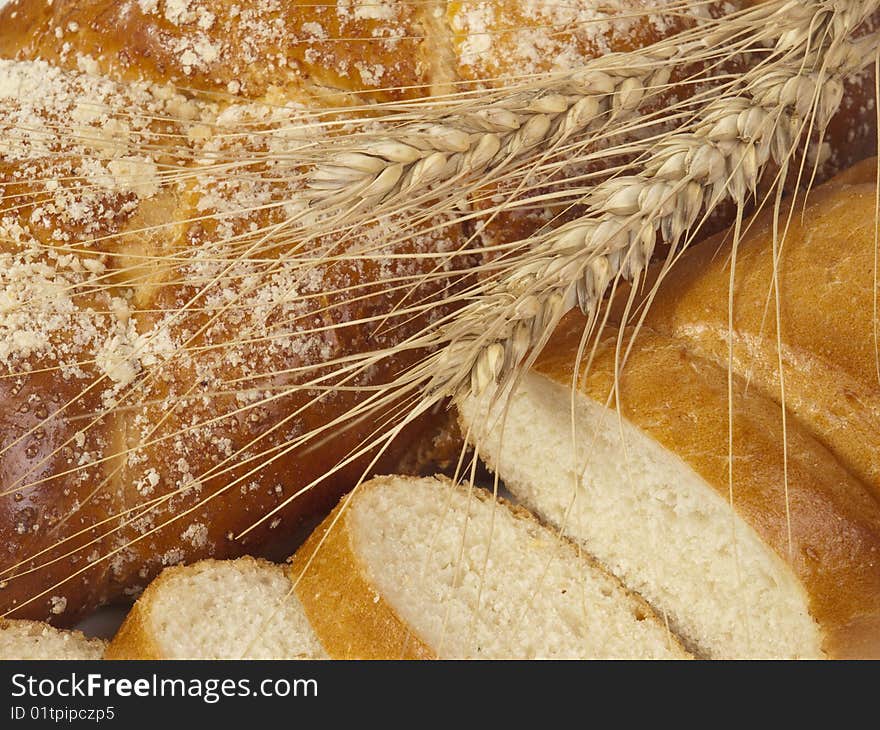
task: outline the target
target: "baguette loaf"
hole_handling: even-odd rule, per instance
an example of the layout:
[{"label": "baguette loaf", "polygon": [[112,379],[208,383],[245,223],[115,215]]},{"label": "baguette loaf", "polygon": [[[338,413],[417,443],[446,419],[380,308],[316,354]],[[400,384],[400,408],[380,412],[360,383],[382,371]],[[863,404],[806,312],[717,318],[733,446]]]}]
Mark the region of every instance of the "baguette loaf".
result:
[{"label": "baguette loaf", "polygon": [[0,660],[102,660],[107,643],[99,639],[88,639],[81,632],[60,630],[45,623],[21,620],[0,620]]},{"label": "baguette loaf", "polygon": [[192,565],[169,568],[153,581],[136,603],[107,649],[106,659],[319,659],[326,656],[294,595],[284,568],[264,560],[240,558],[228,561],[206,560]]},{"label": "baguette loaf", "polygon": [[337,507],[294,557],[290,571],[301,603],[323,646],[333,658],[397,659],[407,658],[684,658],[686,653],[651,608],[525,512],[495,500],[484,490],[455,487],[448,480],[381,477],[365,484]]},{"label": "baguette loaf", "polygon": [[[564,322],[534,368],[511,393],[492,393],[460,403],[462,420],[479,451],[517,498],[576,541],[668,617],[671,626],[703,653],[713,657],[877,657],[880,653],[880,508],[877,489],[878,403],[872,320],[875,183],[860,182],[877,171],[872,162],[813,192],[804,210],[797,206],[778,258],[780,330],[774,324],[772,224],[767,214],[750,223],[737,247],[732,338],[728,338],[728,286],[733,244],[730,236],[717,238],[685,254],[661,283],[638,333],[608,328],[598,340],[591,362],[574,367],[586,322],[572,315]],[[781,399],[778,345],[781,349],[786,399]],[[728,372],[727,341],[733,341],[732,372]]]}]

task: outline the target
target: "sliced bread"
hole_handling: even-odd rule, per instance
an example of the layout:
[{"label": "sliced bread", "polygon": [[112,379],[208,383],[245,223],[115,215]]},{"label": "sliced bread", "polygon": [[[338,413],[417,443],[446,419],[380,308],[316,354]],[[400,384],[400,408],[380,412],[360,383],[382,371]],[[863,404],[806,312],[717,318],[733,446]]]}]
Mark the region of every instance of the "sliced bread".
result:
[{"label": "sliced bread", "polygon": [[783,409],[734,374],[729,384],[726,369],[691,353],[683,342],[642,329],[624,365],[618,357],[616,334],[610,331],[598,345],[589,370],[574,367],[585,323],[581,317],[568,317],[532,371],[522,377],[512,394],[487,392],[459,403],[463,424],[481,455],[519,500],[576,541],[661,612],[686,641],[708,657],[880,656],[880,507],[873,493],[794,417],[783,423]]},{"label": "sliced bread", "polygon": [[496,500],[485,490],[454,486],[448,479],[380,477],[362,485],[331,514],[292,559],[291,576],[307,616],[329,654],[335,658],[685,658],[687,653],[645,602],[624,589],[620,583],[524,511]]},{"label": "sliced bread", "polygon": [[188,566],[180,566],[167,569],[149,585],[134,606],[108,648],[106,659],[321,659],[326,655],[305,617],[283,567],[267,561],[246,557],[235,560],[207,560]]},{"label": "sliced bread", "polygon": [[102,658],[106,648],[106,642],[99,639],[90,639],[80,632],[57,629],[45,623],[25,620],[0,620],[0,660],[98,660]]}]

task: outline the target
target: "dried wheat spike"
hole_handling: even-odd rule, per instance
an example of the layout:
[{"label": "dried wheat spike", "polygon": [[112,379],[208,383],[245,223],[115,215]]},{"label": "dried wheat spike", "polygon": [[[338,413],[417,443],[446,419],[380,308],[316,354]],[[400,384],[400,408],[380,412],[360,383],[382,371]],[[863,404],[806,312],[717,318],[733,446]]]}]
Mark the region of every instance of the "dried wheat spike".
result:
[{"label": "dried wheat spike", "polygon": [[395,117],[372,133],[362,135],[313,171],[309,178],[310,202],[314,208],[328,209],[362,200],[374,205],[450,180],[474,179],[522,157],[539,146],[551,147],[573,136],[634,115],[649,100],[668,89],[672,72],[705,56],[707,48],[727,48],[743,31],[743,27],[762,28],[770,22],[778,37],[795,44],[802,28],[804,9],[789,2],[767,2],[743,13],[736,23],[728,17],[724,23],[704,26],[696,36],[662,41],[640,51],[606,54],[571,72],[517,85],[488,100],[465,95],[464,100],[433,100],[432,107],[421,109],[427,120],[400,124]]},{"label": "dried wheat spike", "polygon": [[878,41],[876,33],[856,39],[856,31],[880,6],[878,1],[818,2],[787,4],[778,10],[793,19],[799,30],[784,30],[778,37],[772,60],[744,74],[739,86],[706,105],[696,122],[660,140],[633,175],[615,177],[597,184],[586,198],[588,214],[540,238],[516,265],[461,311],[440,337],[452,344],[436,355],[432,386],[442,392],[481,391],[490,383],[510,377],[530,350],[539,349],[563,314],[575,306],[591,316],[614,277],[632,279],[646,268],[659,234],[674,247],[725,199],[742,208],[770,161],[785,167],[806,133],[821,134],[842,102],[843,80],[873,64]]}]

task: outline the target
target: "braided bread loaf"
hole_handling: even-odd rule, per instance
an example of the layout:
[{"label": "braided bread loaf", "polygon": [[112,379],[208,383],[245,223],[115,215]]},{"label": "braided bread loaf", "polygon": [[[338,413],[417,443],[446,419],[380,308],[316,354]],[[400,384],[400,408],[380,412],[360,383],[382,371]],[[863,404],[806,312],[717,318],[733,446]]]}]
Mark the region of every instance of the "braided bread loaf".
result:
[{"label": "braided bread loaf", "polygon": [[195,0],[12,1],[0,14],[0,277],[0,545],[0,613],[70,623],[94,607],[138,590],[166,564],[266,550],[291,534],[303,518],[325,509],[365,471],[390,470],[427,427],[424,419],[399,436],[376,465],[375,438],[407,403],[370,407],[370,397],[421,357],[416,349],[399,354],[396,346],[445,313],[448,289],[466,285],[469,231],[459,225],[414,224],[397,218],[332,237],[308,237],[302,170],[287,159],[291,150],[308,149],[317,137],[349,134],[358,123],[332,112],[322,125],[297,121],[309,110],[354,108],[353,119],[365,116],[364,103],[435,95],[495,78],[565,68],[597,54],[647,44],[691,22],[678,3],[668,17],[646,0],[574,3],[345,1],[326,5],[289,0],[255,3]]}]

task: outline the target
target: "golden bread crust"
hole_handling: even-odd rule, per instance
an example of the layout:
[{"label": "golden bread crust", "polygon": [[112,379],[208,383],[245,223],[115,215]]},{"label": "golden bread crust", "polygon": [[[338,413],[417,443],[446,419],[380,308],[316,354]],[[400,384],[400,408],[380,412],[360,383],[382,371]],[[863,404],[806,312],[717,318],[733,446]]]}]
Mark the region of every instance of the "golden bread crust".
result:
[{"label": "golden bread crust", "polygon": [[309,85],[363,93],[366,98],[382,100],[427,94],[431,83],[423,4],[405,2],[320,4],[303,0],[285,0],[275,3],[243,3],[230,0],[191,0],[185,4],[153,0],[121,3],[110,0],[59,0],[53,4],[15,0],[0,12],[0,48],[19,58],[41,58],[71,70],[83,64],[76,56],[88,56],[92,65],[102,73],[118,79],[153,81],[213,92],[259,98],[272,87],[291,90]]},{"label": "golden bread crust", "polygon": [[[154,633],[149,625],[149,618],[146,610],[140,608],[140,599],[132,607],[123,623],[108,646],[104,658],[110,660],[159,660],[167,658],[163,653],[154,639]],[[161,575],[150,584],[159,583],[162,579]]]},{"label": "golden bread crust", "polygon": [[[6,404],[0,417],[7,436],[0,459],[3,555],[0,600],[3,612],[70,624],[96,606],[142,587],[165,566],[210,556],[227,557],[260,550],[295,531],[304,517],[328,510],[369,465],[369,453],[334,471],[340,459],[360,447],[395,404],[361,419],[345,418],[376,384],[387,382],[422,356],[416,350],[381,358],[346,379],[333,375],[333,362],[374,350],[387,351],[425,325],[424,316],[391,315],[378,332],[374,317],[413,296],[435,317],[446,310],[443,275],[427,283],[413,282],[422,267],[467,267],[457,227],[403,233],[400,220],[361,228],[355,236],[314,240],[300,248],[295,236],[266,237],[284,222],[303,185],[299,170],[265,161],[268,133],[297,119],[298,110],[243,103],[227,106],[191,100],[169,89],[63,72],[42,62],[0,62],[12,92],[0,108],[0,125],[18,140],[2,149],[0,180],[11,204],[0,213],[0,284],[3,288],[0,395]],[[334,448],[297,448],[301,436],[334,422]],[[406,448],[430,423],[414,424],[378,465],[391,471]],[[191,161],[211,154],[246,160],[233,175]],[[425,254],[416,265],[407,254]]]},{"label": "golden bread crust", "polygon": [[[789,203],[780,214],[777,275],[774,283],[773,211],[767,211],[751,222],[736,249],[733,307],[733,370],[766,396],[779,403],[784,386],[786,407],[857,476],[880,494],[880,385],[876,358],[874,312],[875,284],[875,248],[876,160],[867,160],[796,203],[792,215]],[[667,274],[647,313],[646,325],[687,343],[689,349],[727,368],[728,354],[730,262],[733,244],[730,232],[709,240],[685,254]],[[780,358],[783,378],[779,379]],[[777,305],[780,328],[777,332]],[[779,299],[773,293],[778,285]]]},{"label": "golden bread crust", "polygon": [[504,78],[533,76],[541,73],[566,71],[589,59],[613,52],[629,51],[647,46],[692,25],[692,17],[706,17],[718,9],[718,2],[707,6],[696,5],[683,13],[664,13],[664,3],[645,0],[614,0],[609,3],[585,3],[521,2],[517,0],[501,0],[489,3],[474,3],[458,0],[445,3],[446,19],[452,34],[455,67],[458,78],[469,85],[494,85]]},{"label": "golden bread crust", "polygon": [[[308,86],[327,87],[377,101],[424,96],[443,90],[451,82],[494,84],[497,79],[567,69],[604,53],[642,47],[694,23],[685,12],[664,13],[664,4],[639,0],[614,0],[599,7],[592,3],[521,3],[507,0],[485,3],[436,0],[416,3],[400,0],[345,0],[331,5],[295,0],[266,3],[242,3],[231,0],[189,0],[185,3],[154,0],[120,3],[109,0],[57,0],[52,4],[14,0],[0,12],[0,48],[5,56],[26,59],[41,58],[71,70],[85,63],[115,79],[154,81],[214,92],[260,98],[271,88],[290,90]],[[696,18],[720,11],[720,2],[708,9],[697,3],[691,11]]]}]

